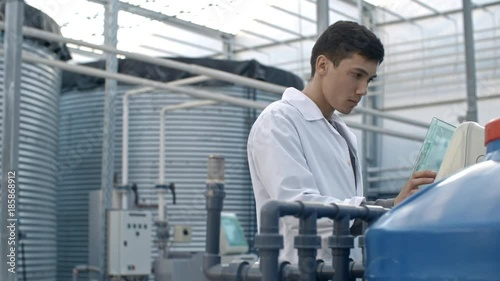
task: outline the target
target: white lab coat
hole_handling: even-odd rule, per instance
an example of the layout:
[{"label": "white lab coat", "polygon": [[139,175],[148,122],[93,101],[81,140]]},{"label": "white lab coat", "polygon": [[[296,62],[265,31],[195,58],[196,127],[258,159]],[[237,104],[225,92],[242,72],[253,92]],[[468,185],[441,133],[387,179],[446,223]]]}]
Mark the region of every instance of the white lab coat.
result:
[{"label": "white lab coat", "polygon": [[[336,113],[332,116],[337,128],[344,136],[343,138],[323,116],[316,104],[306,95],[294,88],[287,88],[283,95],[282,99],[271,104],[263,111],[255,122],[249,135],[247,149],[249,165],[256,203],[257,217],[257,222],[260,229],[260,209],[269,200],[320,202],[325,204],[341,202],[359,206],[363,199],[363,189],[360,162],[357,155],[357,142],[355,136]],[[293,247],[293,239],[298,233],[298,219],[290,217],[285,217],[280,220],[280,232],[284,237],[284,248],[280,253],[280,259],[295,263],[299,262],[296,251]],[[318,233],[322,238],[322,248],[318,250],[318,259],[331,260],[331,250],[328,246],[327,239],[332,233],[333,221],[323,218],[318,221]],[[356,186],[349,153],[348,145],[351,149],[356,159]],[[356,251],[354,259],[360,260],[360,251]]]}]

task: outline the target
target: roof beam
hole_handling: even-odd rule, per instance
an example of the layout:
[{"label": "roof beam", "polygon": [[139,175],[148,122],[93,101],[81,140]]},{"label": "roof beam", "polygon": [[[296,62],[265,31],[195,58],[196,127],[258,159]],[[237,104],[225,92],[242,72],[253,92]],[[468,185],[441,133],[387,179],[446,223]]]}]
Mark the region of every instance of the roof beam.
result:
[{"label": "roof beam", "polygon": [[259,23],[270,27],[287,33],[300,37],[302,37],[302,34],[299,33],[282,27],[278,26],[275,25],[265,21],[257,19],[254,19],[254,21]]},{"label": "roof beam", "polygon": [[[500,4],[500,1],[494,1],[496,2],[492,2],[484,4],[473,4],[473,10],[478,9],[484,9],[491,6],[495,6]],[[415,21],[427,19],[435,17],[437,15],[432,14],[431,15],[427,15],[408,18],[406,19],[410,21]],[[379,23],[376,24],[378,27],[397,24],[405,22],[406,21],[398,20],[393,20],[395,21],[391,21]],[[461,13],[462,12],[462,8],[458,8],[460,9],[456,9],[447,11],[440,13],[443,15],[448,15],[452,14]]]},{"label": "roof beam", "polygon": [[164,40],[175,42],[180,44],[203,50],[211,52],[219,52],[220,50],[215,49],[211,48],[198,44],[196,44],[182,40],[168,36],[156,33],[153,33],[152,36],[160,38]]},{"label": "roof beam", "polygon": [[413,2],[431,11],[436,15],[442,16],[450,20],[455,22],[455,20],[448,15],[446,15],[434,8],[424,3],[419,0],[410,0]]},{"label": "roof beam", "polygon": [[[179,19],[176,17],[167,15],[143,8],[142,7],[123,2],[119,2],[119,9],[127,12],[141,16],[164,23],[173,26],[183,29],[205,36],[219,40],[223,40],[223,36],[229,37],[233,37],[234,35],[214,29],[203,26]],[[88,0],[88,1],[104,5],[109,1],[106,0]]]},{"label": "roof beam", "polygon": [[316,34],[308,36],[304,36],[300,38],[295,38],[287,40],[284,40],[280,42],[277,42],[259,45],[251,47],[246,47],[238,49],[237,49],[233,52],[238,53],[246,51],[257,50],[272,47],[279,45],[288,45],[290,44],[308,40],[314,40],[318,37],[317,36]]},{"label": "roof beam", "polygon": [[312,19],[296,13],[290,11],[282,8],[278,6],[274,5],[271,5],[269,6],[275,9],[293,16],[297,17],[301,19],[315,24],[316,22],[316,20]]},{"label": "roof beam", "polygon": [[273,38],[256,33],[252,31],[246,30],[240,30],[240,32],[249,34],[250,35],[263,39],[267,40],[272,42],[281,44],[281,42]]},{"label": "roof beam", "polygon": [[[346,18],[350,19],[354,21],[355,21],[359,20],[357,18],[352,16],[352,15],[347,14],[339,10],[335,9],[330,6],[329,9],[331,11],[335,13],[345,17]],[[316,6],[317,2],[314,0],[307,0],[307,1],[315,4]],[[343,0],[349,2],[351,1]]]},{"label": "roof beam", "polygon": [[[412,19],[411,18],[407,18],[384,7],[372,5],[372,4],[365,1],[363,1],[363,6],[370,7],[371,9],[375,8],[383,11],[399,19],[398,20],[398,21],[403,22],[408,22],[414,24]],[[340,0],[343,2],[348,3],[357,7],[357,1],[353,0]],[[355,19],[356,21],[359,19]]]}]

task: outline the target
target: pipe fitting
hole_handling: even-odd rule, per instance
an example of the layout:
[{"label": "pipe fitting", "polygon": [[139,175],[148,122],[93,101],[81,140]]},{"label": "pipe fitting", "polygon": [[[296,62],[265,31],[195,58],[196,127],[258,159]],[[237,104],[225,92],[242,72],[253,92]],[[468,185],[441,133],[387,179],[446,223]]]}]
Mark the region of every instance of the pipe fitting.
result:
[{"label": "pipe fitting", "polygon": [[215,183],[211,182],[213,183],[207,183],[205,194],[206,200],[206,205],[207,211],[222,211],[223,207],[223,201],[225,197],[226,194],[224,190],[224,184],[220,183]]},{"label": "pipe fitting", "polygon": [[244,270],[250,267],[249,263],[245,261],[240,261],[242,262],[231,262],[228,266],[223,268],[222,276],[222,280],[225,281],[243,281],[243,274]]},{"label": "pipe fitting", "polygon": [[339,236],[341,235],[336,235],[334,236],[330,236],[328,239],[328,244],[329,248],[336,249],[349,249],[354,248],[354,237],[350,235],[345,235]]}]

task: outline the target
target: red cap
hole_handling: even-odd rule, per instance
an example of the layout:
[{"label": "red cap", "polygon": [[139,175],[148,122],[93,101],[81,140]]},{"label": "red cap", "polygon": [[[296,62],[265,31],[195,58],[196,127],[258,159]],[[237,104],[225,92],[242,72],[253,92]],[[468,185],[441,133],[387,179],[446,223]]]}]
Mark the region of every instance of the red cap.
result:
[{"label": "red cap", "polygon": [[499,140],[500,138],[500,118],[496,118],[498,119],[494,119],[487,123],[485,127],[485,145],[486,145],[490,142],[495,140]]}]

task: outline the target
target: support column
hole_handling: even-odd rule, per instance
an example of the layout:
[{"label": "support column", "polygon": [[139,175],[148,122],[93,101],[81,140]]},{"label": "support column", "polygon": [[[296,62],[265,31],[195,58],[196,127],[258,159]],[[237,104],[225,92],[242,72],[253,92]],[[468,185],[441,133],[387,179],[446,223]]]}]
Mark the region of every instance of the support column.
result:
[{"label": "support column", "polygon": [[233,60],[234,58],[234,36],[223,36],[222,40],[223,42],[223,54],[225,59],[229,60]]},{"label": "support column", "polygon": [[18,245],[19,219],[19,177],[23,175],[18,174],[18,158],[20,118],[20,87],[22,40],[22,27],[24,11],[24,4],[23,0],[7,0],[5,10],[4,51],[4,82],[3,111],[2,121],[3,125],[2,138],[2,153],[1,157],[2,161],[1,188],[1,206],[0,255],[0,279],[7,281],[17,281],[16,277],[20,267]]},{"label": "support column", "polygon": [[[101,273],[101,277],[103,281],[107,280],[106,265],[107,247],[106,240],[107,234],[106,230],[107,218],[107,211],[111,206],[113,186],[114,170],[114,121],[116,116],[115,111],[115,105],[117,85],[117,80],[105,79],[105,86],[104,108],[103,125],[103,140],[102,156],[101,179],[102,201],[101,226],[97,226],[101,228],[101,252],[99,266]],[[119,5],[118,0],[108,0],[108,3],[104,5],[105,10],[104,27],[105,46],[109,47],[116,48],[117,44],[117,37],[118,23],[117,25]],[[116,55],[112,53],[106,53],[106,70],[112,72],[117,72],[118,68]]]},{"label": "support column", "polygon": [[472,5],[471,0],[463,0],[463,12],[464,34],[465,51],[466,73],[467,99],[467,106],[466,121],[472,121],[477,122],[478,118],[477,109],[477,96],[476,77],[475,54],[473,32]]},{"label": "support column", "polygon": [[328,0],[317,0],[317,37],[318,37],[328,28],[329,24],[329,5]]}]

